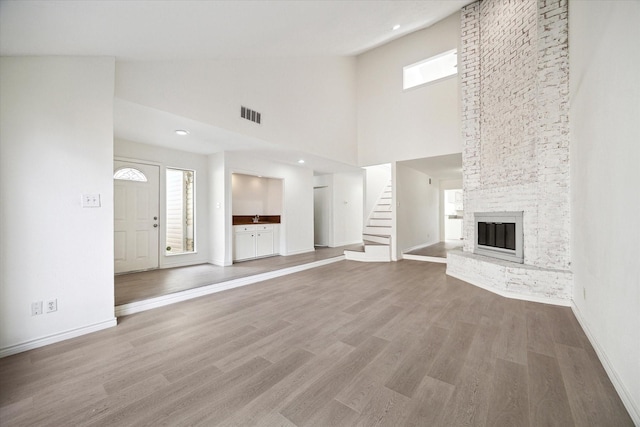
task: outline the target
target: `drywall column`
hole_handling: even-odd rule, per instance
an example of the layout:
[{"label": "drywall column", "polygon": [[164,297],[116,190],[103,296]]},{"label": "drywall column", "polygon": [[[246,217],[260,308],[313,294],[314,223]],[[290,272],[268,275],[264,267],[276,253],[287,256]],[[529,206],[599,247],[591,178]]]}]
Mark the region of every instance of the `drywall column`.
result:
[{"label": "drywall column", "polygon": [[228,255],[226,249],[231,237],[231,222],[227,223],[227,215],[231,221],[231,184],[228,185],[229,189],[227,193],[227,176],[225,162],[225,152],[210,154],[208,159],[209,195],[209,231],[210,263],[221,266],[231,265],[231,261],[232,253],[230,248]]},{"label": "drywall column", "polygon": [[[29,57],[5,57],[0,59],[0,273],[0,355],[11,354],[114,325],[113,202],[113,103],[115,62],[113,58]],[[31,316],[31,302],[57,299],[57,312]],[[100,207],[82,207],[82,194],[100,195]]]}]

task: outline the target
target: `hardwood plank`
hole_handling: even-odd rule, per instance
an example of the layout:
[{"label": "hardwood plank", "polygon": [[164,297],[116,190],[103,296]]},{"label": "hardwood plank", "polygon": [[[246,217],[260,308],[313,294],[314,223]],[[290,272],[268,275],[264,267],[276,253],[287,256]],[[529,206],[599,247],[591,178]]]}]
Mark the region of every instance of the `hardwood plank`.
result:
[{"label": "hardwood plank", "polygon": [[364,309],[369,307],[377,301],[391,293],[392,291],[388,289],[382,289],[378,291],[350,306],[343,310],[345,313],[352,314],[358,314]]},{"label": "hardwood plank", "polygon": [[488,409],[488,404],[491,394],[491,385],[493,377],[492,372],[480,371],[468,365],[464,365],[461,369],[455,385],[454,391],[447,403],[443,408],[441,418],[445,423],[442,425],[461,426],[485,426]]},{"label": "hardwood plank", "polygon": [[163,388],[136,402],[131,403],[122,409],[107,416],[100,420],[88,425],[117,425],[122,423],[127,419],[127,423],[138,424],[158,422],[165,419],[170,415],[178,414],[190,411],[192,406],[200,403],[209,396],[224,392],[224,388],[235,382],[243,381],[262,369],[271,364],[265,360],[258,357],[246,364],[227,373],[222,373],[218,370],[205,368],[200,371],[185,377],[175,383],[170,387]]},{"label": "hardwood plank", "polygon": [[505,360],[526,365],[527,349],[527,335],[526,320],[522,313],[515,313],[507,312],[501,325],[501,329],[496,344],[496,356]]},{"label": "hardwood plank", "polygon": [[461,322],[457,322],[450,331],[436,359],[428,372],[428,376],[451,384],[455,384],[460,372],[460,369],[464,362],[477,328],[476,326]]},{"label": "hardwood plank", "polygon": [[544,305],[543,307],[552,323],[553,327],[552,329],[554,342],[560,344],[576,347],[582,347],[582,343],[576,329],[577,325],[577,321],[570,308],[566,307],[560,307],[556,306]]},{"label": "hardwood plank", "polygon": [[388,342],[378,338],[372,337],[363,343],[344,359],[317,381],[310,386],[299,395],[291,402],[281,410],[281,414],[290,420],[295,424],[302,424],[312,417],[314,413],[318,411],[332,399],[346,384],[350,380],[356,375],[378,354],[384,349]]},{"label": "hardwood plank", "polygon": [[343,338],[342,341],[353,346],[357,346],[365,340],[370,337],[378,330],[396,316],[402,309],[399,307],[393,305],[386,308],[374,316],[370,316],[356,329],[348,335]]},{"label": "hardwood plank", "polygon": [[373,361],[362,370],[362,375],[370,375],[381,384],[385,384],[397,369],[400,363],[412,350],[411,345],[415,340],[415,335],[410,331],[405,331],[401,334],[399,334],[397,338],[393,339]]},{"label": "hardwood plank", "polygon": [[89,423],[98,421],[151,394],[166,387],[170,384],[163,375],[155,375],[130,387],[123,389],[92,404],[81,408],[73,412],[68,412],[58,411],[57,416],[52,416],[47,419],[48,425],[85,425]]},{"label": "hardwood plank", "polygon": [[434,362],[437,354],[448,336],[448,331],[442,328],[436,326],[432,326],[423,333],[418,335],[413,346],[399,366],[385,385],[390,389],[395,391],[408,397],[413,397],[415,391]]},{"label": "hardwood plank", "polygon": [[364,374],[360,374],[344,387],[341,392],[336,395],[335,399],[350,408],[359,413],[361,413],[370,400],[377,388],[381,385],[379,381],[371,375]]},{"label": "hardwood plank", "polygon": [[[263,419],[273,417],[273,411],[277,412],[299,394],[303,390],[318,379],[340,360],[353,351],[353,347],[338,341],[307,362],[303,369],[298,370],[273,387],[270,392],[264,394],[248,404],[225,423],[231,426],[239,426],[246,427],[256,425],[264,425]],[[287,423],[293,424],[287,419]]]},{"label": "hardwood plank", "polygon": [[[234,413],[267,391],[295,371],[313,357],[311,353],[301,350],[295,350],[290,355],[260,371],[250,379],[228,390],[221,389],[221,393],[218,399],[212,398],[210,394],[207,396],[206,403],[198,410],[192,407],[185,418],[180,418],[180,424],[193,425],[197,424],[210,426],[221,424]],[[164,418],[158,421],[165,423],[172,424],[172,419],[176,420],[175,413],[171,413],[171,419]]]},{"label": "hardwood plank", "polygon": [[596,370],[594,370],[588,355],[584,349],[560,344],[556,344],[557,357],[574,419],[576,425],[601,425],[632,426],[633,422],[626,412],[621,412],[617,406],[610,403],[615,400],[613,396],[609,396],[602,386]]},{"label": "hardwood plank", "polygon": [[554,326],[548,317],[545,311],[533,310],[527,310],[526,315],[527,337],[527,350],[530,352],[535,352],[539,354],[543,354],[555,358],[555,348],[553,340],[553,330]]},{"label": "hardwood plank", "polygon": [[443,419],[444,412],[442,410],[446,405],[453,394],[455,386],[432,378],[427,376],[423,378],[415,393],[407,412],[406,416],[403,421],[403,425],[410,427],[433,426],[448,425],[447,421]]},{"label": "hardwood plank", "polygon": [[375,392],[360,416],[353,425],[365,427],[378,426],[387,426],[394,427],[400,424],[399,422],[405,415],[409,406],[410,399],[383,386],[378,386],[375,390]]},{"label": "hardwood plank", "polygon": [[360,414],[352,409],[335,400],[332,400],[321,409],[310,419],[305,424],[305,426],[314,427],[341,426],[345,426],[354,425]]},{"label": "hardwood plank", "polygon": [[75,405],[91,405],[107,396],[102,385],[96,385],[84,389],[81,393],[77,392],[72,394],[58,394],[53,398],[46,399],[46,401],[40,402],[35,398],[33,404],[33,408],[37,408],[37,411],[28,411],[24,412],[19,416],[13,419],[12,423],[16,425],[51,425],[49,420],[62,413],[68,412],[73,409]]},{"label": "hardwood plank", "polygon": [[487,419],[487,426],[517,426],[528,427],[530,424],[529,419],[528,388],[527,367],[520,364],[501,359],[497,359],[496,363],[491,396],[489,403],[489,407]]},{"label": "hardwood plank", "polygon": [[533,352],[529,352],[528,359],[529,377],[529,412],[532,426],[545,425],[543,426],[572,427],[574,423],[560,368],[556,359],[546,355]]}]

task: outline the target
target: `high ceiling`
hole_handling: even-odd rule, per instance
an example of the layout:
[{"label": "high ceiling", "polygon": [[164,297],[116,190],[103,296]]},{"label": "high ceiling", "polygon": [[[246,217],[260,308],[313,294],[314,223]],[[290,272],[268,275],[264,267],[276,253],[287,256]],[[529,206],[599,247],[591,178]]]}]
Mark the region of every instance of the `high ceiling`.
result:
[{"label": "high ceiling", "polygon": [[[417,1],[351,0],[289,0],[199,1],[183,0],[64,0],[26,1],[0,0],[0,56],[46,55],[111,56],[124,61],[289,57],[348,56],[359,54],[419,29],[425,28],[448,16],[474,0]],[[222,150],[233,140],[232,146],[294,164],[305,153],[285,152],[272,144],[238,135],[162,111],[116,99],[114,107],[115,137],[170,147],[173,143],[164,128],[189,126],[199,128],[203,137],[197,140],[192,134],[189,143],[181,142],[182,149],[203,153]],[[307,166],[321,172],[354,170],[351,166],[307,155]]]},{"label": "high ceiling", "polygon": [[[472,1],[375,1],[287,0],[283,1],[247,0],[241,1],[139,0],[66,0],[24,1],[2,0],[0,4],[0,55],[93,55],[114,56],[120,60],[213,59],[227,58],[355,55],[432,24],[455,12]],[[396,25],[400,25],[399,30],[391,30]]]}]

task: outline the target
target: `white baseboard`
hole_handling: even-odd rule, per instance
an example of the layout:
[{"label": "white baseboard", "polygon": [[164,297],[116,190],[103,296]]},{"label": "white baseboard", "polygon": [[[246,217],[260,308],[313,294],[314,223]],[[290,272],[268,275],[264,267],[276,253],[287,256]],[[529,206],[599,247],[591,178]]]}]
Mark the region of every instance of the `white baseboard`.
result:
[{"label": "white baseboard", "polygon": [[571,305],[571,301],[562,299],[542,297],[539,296],[525,295],[518,293],[492,288],[467,277],[447,271],[447,275],[453,277],[471,284],[501,296],[508,298],[521,300],[540,303],[569,307]]},{"label": "white baseboard", "polygon": [[402,259],[419,261],[428,262],[441,263],[446,264],[447,262],[446,258],[439,257],[435,257],[419,255],[407,254],[403,253],[402,255]]},{"label": "white baseboard", "polygon": [[288,256],[306,253],[313,252],[315,251],[315,247],[311,247],[313,248],[294,251],[288,252],[285,254],[282,255],[284,256]]},{"label": "white baseboard", "polygon": [[409,252],[420,249],[439,243],[439,241],[431,241],[433,242],[429,242],[421,244],[408,248],[402,250],[402,252],[403,254]]},{"label": "white baseboard", "polygon": [[606,354],[590,330],[585,320],[581,314],[577,306],[572,301],[571,309],[594,349],[608,376],[633,421],[636,426],[640,426],[640,409],[638,406],[639,402],[635,402],[631,394],[624,385],[613,366],[610,362]]},{"label": "white baseboard", "polygon": [[0,358],[6,357],[15,354],[41,347],[80,336],[112,327],[117,325],[117,321],[115,317],[105,321],[79,328],[62,332],[11,346],[0,349]]},{"label": "white baseboard", "polygon": [[207,295],[275,278],[294,273],[325,265],[344,260],[344,255],[331,258],[310,263],[287,268],[264,273],[200,287],[170,294],[137,302],[116,306],[115,312],[117,317],[128,315],[148,310]]}]

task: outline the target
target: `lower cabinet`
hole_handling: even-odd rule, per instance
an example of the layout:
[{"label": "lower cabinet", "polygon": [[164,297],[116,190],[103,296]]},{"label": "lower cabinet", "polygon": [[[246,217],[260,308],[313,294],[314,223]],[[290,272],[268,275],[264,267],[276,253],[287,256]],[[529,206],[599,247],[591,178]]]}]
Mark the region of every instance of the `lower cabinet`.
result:
[{"label": "lower cabinet", "polygon": [[256,257],[268,256],[274,254],[274,234],[273,229],[269,230],[258,230],[256,237]]},{"label": "lower cabinet", "polygon": [[278,253],[277,240],[276,235],[278,230],[277,225],[271,224],[260,224],[256,225],[242,225],[234,226],[234,252],[233,261],[244,260],[273,255]]}]

